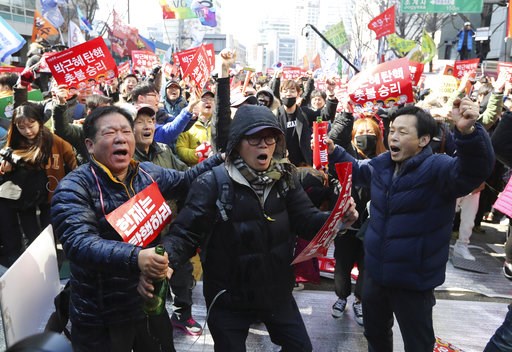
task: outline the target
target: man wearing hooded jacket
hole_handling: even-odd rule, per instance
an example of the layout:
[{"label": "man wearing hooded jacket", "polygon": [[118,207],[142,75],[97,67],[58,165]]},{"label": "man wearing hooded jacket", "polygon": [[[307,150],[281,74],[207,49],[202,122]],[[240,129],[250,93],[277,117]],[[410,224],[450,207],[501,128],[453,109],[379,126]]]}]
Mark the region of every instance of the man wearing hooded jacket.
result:
[{"label": "man wearing hooded jacket", "polygon": [[[209,312],[208,323],[214,342],[215,351],[244,351],[249,326],[258,319],[265,324],[273,343],[282,346],[284,351],[312,351],[312,346],[292,293],[294,281],[292,262],[296,234],[310,240],[328,218],[328,213],[319,211],[311,202],[298,181],[295,167],[283,158],[285,147],[284,136],[274,116],[268,108],[259,106],[242,106],[237,111],[230,127],[225,163],[197,180],[193,185],[182,210],[171,226],[170,233],[163,241],[169,256],[170,267],[174,268],[190,258],[200,245],[204,275],[204,295]],[[231,207],[220,209],[219,186],[232,191],[224,199],[231,203]],[[139,284],[139,293],[146,295],[153,290],[150,282],[142,275]],[[355,221],[357,213],[352,205],[346,216],[346,227]]]}]

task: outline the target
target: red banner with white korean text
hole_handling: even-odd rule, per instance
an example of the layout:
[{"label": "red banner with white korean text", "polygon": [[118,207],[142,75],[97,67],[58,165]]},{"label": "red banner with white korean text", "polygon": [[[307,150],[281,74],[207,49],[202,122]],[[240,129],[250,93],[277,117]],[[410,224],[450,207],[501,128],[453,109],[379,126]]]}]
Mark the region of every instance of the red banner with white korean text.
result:
[{"label": "red banner with white korean text", "polygon": [[141,50],[132,50],[131,54],[132,60],[132,68],[133,72],[138,71],[142,74],[149,74],[156,65],[159,65],[160,62],[158,56],[152,52]]},{"label": "red banner with white korean text", "polygon": [[383,63],[359,73],[348,82],[348,94],[356,112],[362,112],[368,109],[372,109],[377,105],[382,105],[386,107],[390,107],[396,104],[401,104],[414,102],[412,86],[412,82],[409,69],[409,61],[407,57]]},{"label": "red banner with white korean text", "polygon": [[368,25],[369,29],[374,31],[376,35],[377,40],[387,35],[395,33],[395,4],[389,8],[376,17],[371,20]]},{"label": "red banner with white korean text", "polygon": [[19,74],[24,71],[24,67],[8,66],[0,66],[0,73],[15,73]]},{"label": "red banner with white korean text", "polygon": [[319,256],[325,256],[330,245],[336,236],[338,231],[338,227],[350,205],[349,200],[351,195],[352,179],[352,163],[348,162],[338,163],[335,165],[337,174],[342,188],[335,206],[326,222],[315,236],[301,253],[293,260],[292,264],[296,264]]},{"label": "red banner with white korean text", "polygon": [[131,73],[131,68],[130,63],[129,61],[125,61],[118,66],[118,72],[119,78],[123,78],[127,75]]},{"label": "red banner with white korean text", "polygon": [[455,61],[454,65],[453,76],[457,78],[458,79],[462,79],[462,78],[466,73],[470,73],[470,77],[475,77],[478,68],[479,60],[480,59],[476,58],[475,59]]},{"label": "red banner with white korean text", "polygon": [[512,82],[512,63],[510,62],[498,62],[497,68],[498,74],[498,75],[502,73],[501,72],[505,71],[507,73],[507,77],[509,82]]},{"label": "red banner with white korean text", "polygon": [[123,239],[123,241],[138,246],[145,247],[153,241],[171,220],[171,210],[160,192],[157,183],[153,183],[106,216],[107,220],[116,231]]},{"label": "red banner with white korean text", "polygon": [[282,79],[289,80],[294,80],[299,78],[305,76],[306,72],[302,67],[294,66],[286,66],[282,68]]},{"label": "red banner with white korean text", "polygon": [[163,66],[162,70],[165,78],[169,81],[172,77],[177,75],[178,73],[178,69],[177,65],[174,65],[169,63],[165,63]]},{"label": "red banner with white korean text", "polygon": [[206,52],[201,45],[196,52],[192,60],[189,64],[186,71],[183,74],[183,78],[190,77],[194,81],[197,88],[200,89],[204,88],[209,80],[211,71],[208,60],[209,60]]},{"label": "red banner with white korean text", "polygon": [[208,63],[210,68],[210,72],[215,69],[215,53],[213,44],[204,44],[200,46],[193,48],[178,52],[173,54],[174,58],[174,63],[179,64],[183,77],[185,76],[184,74],[188,69],[188,67],[191,63],[195,55],[199,48],[203,48],[205,54],[208,59]]},{"label": "red banner with white korean text", "polygon": [[64,84],[68,86],[78,87],[78,89],[83,90],[93,83],[95,84],[101,81],[107,82],[118,76],[117,66],[108,49],[102,37],[101,36],[71,48],[57,53],[46,59],[49,68],[53,76],[58,84]]},{"label": "red banner with white korean text", "polygon": [[409,68],[413,86],[417,86],[420,80],[424,70],[424,64],[419,62],[409,61]]}]

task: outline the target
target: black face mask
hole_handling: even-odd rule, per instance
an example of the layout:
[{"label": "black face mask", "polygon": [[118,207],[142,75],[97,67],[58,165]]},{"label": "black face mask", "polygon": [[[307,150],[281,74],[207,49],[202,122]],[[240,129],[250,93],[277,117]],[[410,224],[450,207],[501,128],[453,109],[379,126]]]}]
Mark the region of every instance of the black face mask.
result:
[{"label": "black face mask", "polygon": [[288,97],[283,97],[282,99],[281,97],[282,104],[288,108],[289,108],[295,105],[296,103],[296,97],[286,98]]},{"label": "black face mask", "polygon": [[374,135],[358,135],[360,136],[355,136],[355,139],[356,145],[366,156],[370,158],[376,155],[376,147],[377,137]]}]

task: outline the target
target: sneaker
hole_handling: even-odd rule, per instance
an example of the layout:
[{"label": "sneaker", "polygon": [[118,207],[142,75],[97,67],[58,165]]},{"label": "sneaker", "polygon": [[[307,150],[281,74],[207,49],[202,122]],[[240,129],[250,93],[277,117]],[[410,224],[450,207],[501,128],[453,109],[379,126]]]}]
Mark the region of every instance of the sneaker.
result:
[{"label": "sneaker", "polygon": [[510,280],[512,280],[512,263],[506,262],[505,260],[503,267],[503,273],[506,278]]},{"label": "sneaker", "polygon": [[361,301],[354,301],[353,305],[352,305],[354,313],[355,321],[361,326],[363,326],[363,314],[362,305]]},{"label": "sneaker", "polygon": [[332,307],[332,316],[335,318],[340,318],[343,314],[346,308],[347,300],[345,299],[339,298],[334,304]]},{"label": "sneaker", "polygon": [[474,262],[475,258],[470,252],[467,245],[456,242],[453,249],[453,255],[459,257],[461,257],[467,260],[472,260]]},{"label": "sneaker", "polygon": [[203,330],[200,324],[195,321],[192,317],[185,321],[180,321],[174,313],[171,317],[171,322],[173,326],[174,327],[179,329],[182,330],[189,335],[196,336],[201,335]]},{"label": "sneaker", "polygon": [[301,283],[295,282],[293,289],[295,291],[300,291],[304,289],[304,285]]}]

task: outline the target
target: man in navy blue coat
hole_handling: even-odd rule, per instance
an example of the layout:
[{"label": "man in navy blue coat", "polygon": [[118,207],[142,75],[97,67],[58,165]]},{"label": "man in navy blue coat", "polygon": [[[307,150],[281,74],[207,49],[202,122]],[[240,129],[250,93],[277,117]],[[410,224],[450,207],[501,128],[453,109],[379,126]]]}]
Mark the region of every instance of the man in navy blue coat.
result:
[{"label": "man in navy blue coat", "polygon": [[390,151],[372,159],[355,160],[342,148],[327,139],[331,163],[349,161],[353,163],[353,181],[356,186],[371,187],[370,222],[364,238],[366,275],[363,291],[363,308],[365,335],[368,341],[369,351],[393,351],[392,327],[395,313],[404,341],[405,351],[432,352],[435,341],[432,319],[432,310],[435,303],[434,288],[444,283],[456,198],[469,193],[490,175],[494,162],[494,155],[490,140],[484,128],[476,122],[478,115],[478,106],[465,97],[455,102],[452,111],[455,128],[454,132],[457,150],[455,157],[439,154],[433,154],[429,144],[435,133],[435,122],[429,113],[415,106],[405,106],[392,115],[388,139]]}]

